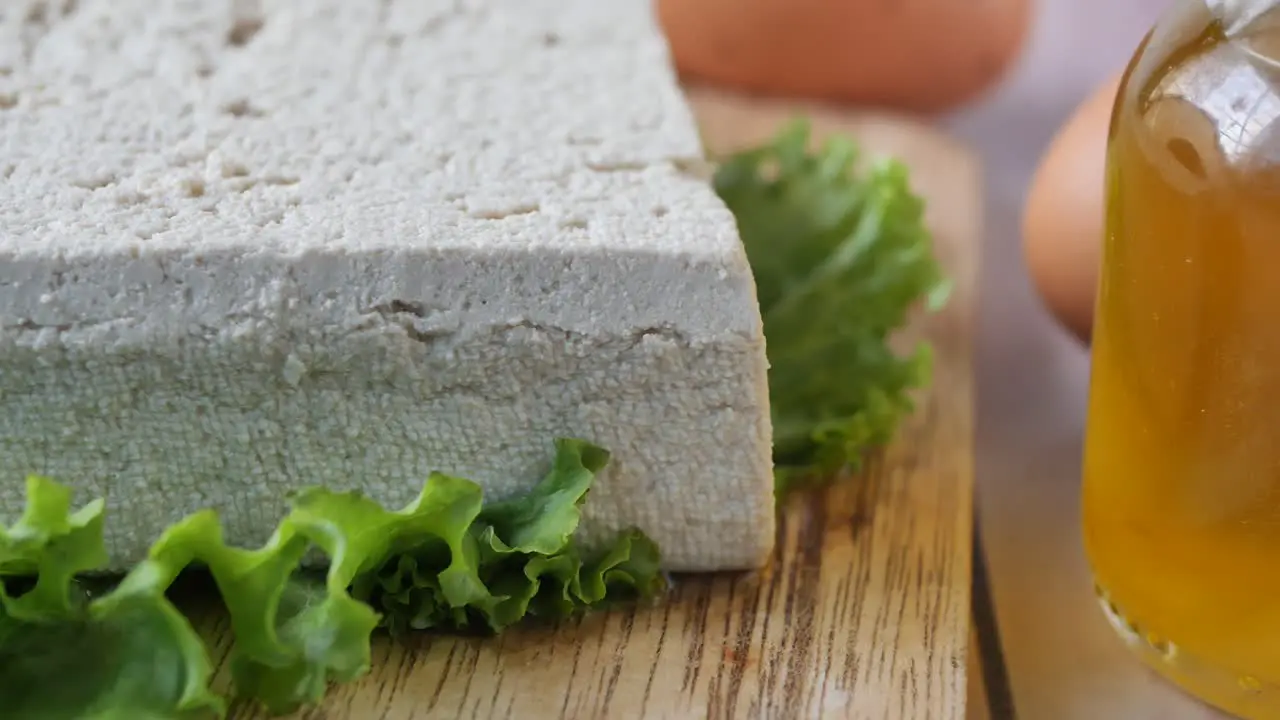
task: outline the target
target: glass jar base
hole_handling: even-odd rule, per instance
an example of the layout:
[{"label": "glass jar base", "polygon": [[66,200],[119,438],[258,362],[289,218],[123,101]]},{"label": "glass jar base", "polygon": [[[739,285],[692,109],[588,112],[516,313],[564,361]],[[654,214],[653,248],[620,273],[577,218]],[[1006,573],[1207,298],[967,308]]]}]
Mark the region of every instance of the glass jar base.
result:
[{"label": "glass jar base", "polygon": [[1120,638],[1147,666],[1191,695],[1203,702],[1245,720],[1280,720],[1280,686],[1251,676],[1237,673],[1189,655],[1170,639],[1157,636],[1145,630],[1112,601],[1103,586],[1095,584],[1097,598],[1105,616]]}]

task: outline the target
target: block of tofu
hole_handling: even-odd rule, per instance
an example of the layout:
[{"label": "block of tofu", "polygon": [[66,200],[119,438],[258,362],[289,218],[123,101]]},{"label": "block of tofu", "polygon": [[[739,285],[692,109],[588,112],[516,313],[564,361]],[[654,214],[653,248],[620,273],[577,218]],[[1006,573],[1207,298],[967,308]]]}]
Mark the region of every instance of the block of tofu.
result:
[{"label": "block of tofu", "polygon": [[750,569],[765,562],[774,540],[766,361],[755,287],[732,216],[696,171],[703,149],[648,0],[84,0],[75,3],[8,0],[0,12],[0,521],[18,514],[25,474],[42,473],[75,488],[79,501],[105,495],[113,566],[135,562],[162,529],[195,509],[219,509],[230,541],[248,545],[264,541],[284,513],[286,491],[306,485],[361,489],[390,506],[410,501],[433,469],[473,478],[495,499],[529,488],[549,466],[555,436],[579,436],[610,449],[614,461],[592,491],[581,532],[590,546],[634,525],[658,541],[670,570]]}]

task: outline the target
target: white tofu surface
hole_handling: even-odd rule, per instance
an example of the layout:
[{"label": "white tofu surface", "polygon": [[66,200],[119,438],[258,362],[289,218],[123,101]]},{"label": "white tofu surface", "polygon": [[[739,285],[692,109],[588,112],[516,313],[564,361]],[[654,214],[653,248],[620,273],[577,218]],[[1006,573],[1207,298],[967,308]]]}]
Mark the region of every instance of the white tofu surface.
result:
[{"label": "white tofu surface", "polygon": [[247,545],[265,540],[282,514],[286,490],[307,485],[362,489],[391,506],[411,500],[432,469],[470,477],[498,498],[526,489],[547,469],[555,436],[579,436],[612,450],[615,459],[590,496],[582,532],[589,545],[635,525],[658,541],[672,570],[750,568],[765,562],[774,537],[765,352],[753,281],[731,216],[706,182],[683,170],[703,153],[692,117],[677,86],[649,0],[0,0],[0,521],[17,516],[25,474],[40,473],[76,487],[80,501],[105,494],[114,564],[134,562],[164,527],[200,507],[220,509],[229,540]]}]

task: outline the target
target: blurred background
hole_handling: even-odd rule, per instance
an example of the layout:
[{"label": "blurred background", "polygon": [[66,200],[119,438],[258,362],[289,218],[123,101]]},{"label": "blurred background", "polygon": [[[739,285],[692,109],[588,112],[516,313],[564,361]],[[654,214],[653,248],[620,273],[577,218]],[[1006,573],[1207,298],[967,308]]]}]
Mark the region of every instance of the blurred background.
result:
[{"label": "blurred background", "polygon": [[[1034,7],[1027,38],[1019,58],[993,88],[970,105],[947,114],[939,121],[980,153],[985,167],[987,202],[980,351],[982,436],[984,441],[1018,442],[1020,433],[1046,434],[1045,421],[1058,425],[1056,435],[1080,433],[1088,358],[1083,346],[1057,327],[1044,311],[1023,266],[1021,228],[1023,205],[1035,170],[1049,142],[1080,103],[1127,62],[1140,40],[1171,0],[1032,0]],[[1072,412],[1045,413],[1045,404]]]}]

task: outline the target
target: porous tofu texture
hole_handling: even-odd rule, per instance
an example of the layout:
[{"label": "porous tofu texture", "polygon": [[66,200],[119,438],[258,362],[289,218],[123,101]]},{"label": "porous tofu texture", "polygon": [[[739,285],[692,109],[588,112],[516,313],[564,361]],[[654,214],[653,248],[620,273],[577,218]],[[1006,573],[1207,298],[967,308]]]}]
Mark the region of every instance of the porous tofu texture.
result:
[{"label": "porous tofu texture", "polygon": [[590,495],[581,533],[590,547],[633,525],[657,540],[670,570],[747,569],[764,563],[774,539],[766,362],[754,284],[732,217],[707,183],[686,169],[703,155],[694,121],[681,95],[648,0],[89,0],[45,2],[7,0],[0,10],[0,520],[17,516],[26,473],[42,473],[76,488],[79,501],[105,494],[113,565],[133,563],[165,527],[197,508],[220,509],[229,541],[250,545],[266,539],[283,513],[285,492],[304,485],[362,489],[389,506],[409,501],[433,469],[475,479],[495,499],[527,489],[548,468],[555,436],[582,437],[610,449],[615,458]]}]

